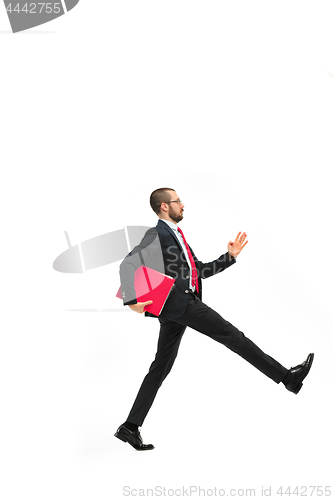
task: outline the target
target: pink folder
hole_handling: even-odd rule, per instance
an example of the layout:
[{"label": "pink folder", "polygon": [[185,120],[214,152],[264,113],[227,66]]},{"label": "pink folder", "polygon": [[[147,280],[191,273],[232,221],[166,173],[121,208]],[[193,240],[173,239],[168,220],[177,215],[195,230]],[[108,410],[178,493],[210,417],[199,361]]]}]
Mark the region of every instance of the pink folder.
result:
[{"label": "pink folder", "polygon": [[[135,271],[134,284],[137,302],[145,302],[149,300],[153,300],[152,304],[145,306],[145,310],[157,316],[160,314],[169,295],[174,285],[175,279],[172,278],[153,269],[143,266],[141,266]],[[122,299],[121,286],[116,295],[118,298]]]}]

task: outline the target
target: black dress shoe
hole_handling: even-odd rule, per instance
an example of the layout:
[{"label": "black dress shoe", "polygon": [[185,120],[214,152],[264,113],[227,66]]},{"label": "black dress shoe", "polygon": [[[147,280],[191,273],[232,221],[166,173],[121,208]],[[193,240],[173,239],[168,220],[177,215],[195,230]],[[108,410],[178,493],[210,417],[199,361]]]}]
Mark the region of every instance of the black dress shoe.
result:
[{"label": "black dress shoe", "polygon": [[127,442],[138,451],[142,451],[151,450],[155,447],[151,444],[145,445],[147,444],[143,444],[141,435],[140,434],[139,430],[135,431],[132,431],[128,429],[123,425],[121,425],[117,430],[114,436],[123,441],[123,442]]},{"label": "black dress shoe", "polygon": [[303,384],[302,382],[309,372],[314,358],[314,353],[310,353],[305,361],[301,364],[291,368],[288,372],[283,382],[286,388],[290,391],[296,394],[299,392]]}]

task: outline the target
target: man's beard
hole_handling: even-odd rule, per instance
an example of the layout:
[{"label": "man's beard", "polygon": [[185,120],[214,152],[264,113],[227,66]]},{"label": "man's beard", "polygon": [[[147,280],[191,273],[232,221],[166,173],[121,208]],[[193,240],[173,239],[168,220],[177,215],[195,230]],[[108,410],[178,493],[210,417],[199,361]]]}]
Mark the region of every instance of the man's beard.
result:
[{"label": "man's beard", "polygon": [[176,223],[180,222],[183,218],[183,212],[178,215],[177,215],[172,211],[174,210],[170,210],[169,213],[170,218]]}]

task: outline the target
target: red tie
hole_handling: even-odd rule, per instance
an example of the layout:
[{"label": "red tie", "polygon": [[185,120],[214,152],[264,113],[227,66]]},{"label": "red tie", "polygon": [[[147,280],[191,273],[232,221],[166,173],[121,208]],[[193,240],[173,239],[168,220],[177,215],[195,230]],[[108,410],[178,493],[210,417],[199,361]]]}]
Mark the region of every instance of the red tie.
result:
[{"label": "red tie", "polygon": [[195,287],[195,288],[197,292],[199,291],[198,286],[198,282],[197,271],[193,257],[189,247],[182,231],[178,226],[177,228],[180,233],[182,237],[188,254],[192,269],[192,286]]}]

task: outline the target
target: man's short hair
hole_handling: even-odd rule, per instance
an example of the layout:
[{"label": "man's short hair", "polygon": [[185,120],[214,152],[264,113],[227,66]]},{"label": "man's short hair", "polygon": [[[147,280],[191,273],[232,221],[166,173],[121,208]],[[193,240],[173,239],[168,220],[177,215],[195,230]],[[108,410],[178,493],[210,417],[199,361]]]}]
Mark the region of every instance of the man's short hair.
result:
[{"label": "man's short hair", "polygon": [[160,206],[162,202],[167,202],[171,200],[171,195],[169,191],[175,191],[174,189],[170,188],[161,188],[154,190],[151,194],[150,199],[150,203],[151,207],[156,214],[158,215],[160,212]]}]

